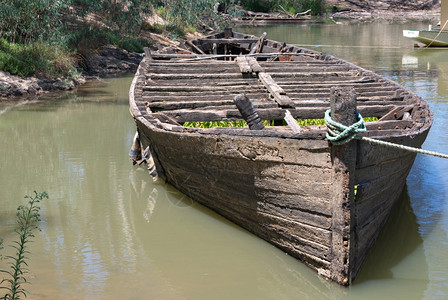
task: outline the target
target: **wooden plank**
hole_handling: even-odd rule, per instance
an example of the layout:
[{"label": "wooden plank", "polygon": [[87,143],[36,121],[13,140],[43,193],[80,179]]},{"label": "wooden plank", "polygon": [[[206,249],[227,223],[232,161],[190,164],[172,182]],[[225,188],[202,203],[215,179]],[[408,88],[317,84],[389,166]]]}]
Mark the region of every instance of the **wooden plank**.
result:
[{"label": "wooden plank", "polygon": [[250,66],[249,65],[245,56],[241,56],[236,58],[235,61],[239,68],[242,74],[243,73],[251,73],[252,71]]},{"label": "wooden plank", "polygon": [[[192,197],[200,197],[198,201],[222,213],[231,213],[233,220],[238,223],[242,220],[247,229],[252,230],[261,230],[271,236],[282,236],[289,240],[295,240],[294,244],[303,251],[311,253],[321,258],[324,252],[328,254],[328,246],[330,239],[330,232],[327,230],[285,218],[266,210],[267,206],[261,206],[256,210],[253,209],[253,203],[260,203],[260,199],[250,193],[244,193],[245,188],[239,189],[240,184],[246,182],[239,176],[220,176],[227,178],[234,178],[233,181],[222,185],[220,181],[216,181],[212,178],[209,179],[216,184],[214,191],[217,191],[221,197],[224,197],[223,201],[217,202],[209,197],[203,195],[209,195],[208,189],[202,184],[203,176],[195,176],[195,174],[202,174],[202,171],[194,167],[193,162],[197,160],[190,158],[191,164],[189,167],[195,168],[193,172],[188,168],[176,167],[173,171],[171,162],[166,168],[168,174],[176,177],[172,182],[185,182],[185,178],[188,178],[188,186],[204,187],[204,191],[197,188],[184,190],[186,194]],[[277,229],[267,232],[262,228],[271,227],[271,226]],[[164,161],[174,161],[168,158]],[[326,250],[320,246],[325,245]],[[257,225],[261,228],[256,229]]]},{"label": "wooden plank", "polygon": [[[156,102],[152,102],[148,103],[148,104],[152,111],[165,110],[191,109],[196,109],[200,108],[209,109],[216,109],[216,107],[221,107],[225,105],[235,108],[233,100],[220,100],[216,101],[184,101]],[[273,103],[252,102],[254,108],[275,108],[277,104]]]},{"label": "wooden plank", "polygon": [[187,40],[186,43],[188,45],[194,49],[196,51],[201,54],[205,54],[203,55],[207,54],[203,51],[193,43],[189,40]]},{"label": "wooden plank", "polygon": [[152,86],[146,86],[142,89],[144,92],[147,91],[153,92],[159,94],[161,94],[157,92],[228,92],[232,91],[251,90],[255,90],[258,88],[250,86],[245,85],[241,86],[236,85],[232,86],[214,86],[202,85],[194,86],[190,85],[180,86],[167,86],[156,85]]},{"label": "wooden plank", "polygon": [[273,80],[270,74],[264,72],[260,72],[258,75],[260,80],[263,84],[269,91],[271,94],[275,94],[284,95],[286,94],[284,90]]},{"label": "wooden plank", "polygon": [[[340,62],[336,62],[321,60],[313,60],[309,61],[305,61],[307,62],[299,61],[260,61],[260,65],[263,67],[268,68],[278,68],[283,66],[294,65],[299,65],[308,67],[311,66],[320,66],[324,67],[329,66],[337,66],[339,65],[346,66],[346,64]],[[282,54],[284,53],[279,53]],[[286,53],[289,54],[291,53]]]},{"label": "wooden plank", "polygon": [[259,72],[258,75],[260,80],[278,104],[282,107],[294,107],[294,103],[289,97],[285,95],[285,91],[274,81],[270,75],[264,72]]},{"label": "wooden plank", "polygon": [[[303,98],[311,98],[316,97],[325,98],[329,98],[330,94],[329,90],[326,91],[320,90],[316,91],[306,91],[300,92],[292,91],[288,92],[288,95],[292,98],[298,99]],[[375,99],[376,96],[379,100],[382,97],[386,97],[389,99],[394,99],[395,92],[393,91],[382,91],[380,92],[363,92],[357,93],[359,98],[364,99]]]},{"label": "wooden plank", "polygon": [[[370,166],[379,164],[384,161],[393,160],[405,156],[409,155],[409,152],[403,150],[397,149],[392,149],[389,147],[378,145],[372,145],[364,142],[359,144],[359,154],[361,158],[357,163],[357,168],[362,169]],[[413,147],[420,147],[426,135],[419,135],[417,136],[413,135],[413,130],[406,130],[408,131],[399,130],[397,131],[401,133],[397,136],[391,135],[391,133],[386,130],[383,131],[388,134],[384,135],[381,139],[395,143]],[[374,136],[372,132],[368,132],[368,136]],[[411,154],[415,156],[417,154]],[[408,137],[411,136],[412,138]]]},{"label": "wooden plank", "polygon": [[150,78],[155,79],[170,79],[174,80],[189,79],[228,79],[241,78],[241,75],[242,76],[240,72],[236,73],[235,72],[233,73],[218,73],[186,74],[165,74],[149,73],[145,74]]},{"label": "wooden plank", "polygon": [[277,84],[281,85],[285,88],[296,88],[294,87],[305,89],[310,89],[317,88],[315,89],[324,88],[330,88],[335,85],[344,86],[352,86],[356,89],[365,88],[384,88],[383,84],[375,82],[365,82],[357,80],[351,81],[334,81],[322,82],[294,80],[286,78],[281,79],[276,79]]},{"label": "wooden plank", "polygon": [[154,97],[162,96],[170,98],[171,97],[185,96],[189,96],[194,99],[197,96],[201,96],[207,95],[211,97],[214,96],[224,95],[228,97],[225,98],[229,98],[229,96],[242,93],[251,94],[265,94],[268,92],[264,88],[262,89],[256,87],[252,88],[244,88],[227,91],[213,90],[203,91],[199,90],[195,91],[173,92],[168,91],[155,93],[149,92],[144,92],[142,96],[149,96],[155,94],[159,95]]},{"label": "wooden plank", "polygon": [[372,81],[363,77],[327,77],[323,78],[313,77],[309,77],[303,78],[291,76],[285,76],[283,77],[275,78],[276,82],[281,83],[282,85],[287,83],[291,83],[299,85],[305,85],[334,84],[357,84],[372,83]]},{"label": "wooden plank", "polygon": [[151,51],[148,47],[144,47],[144,49],[145,57],[146,57],[148,61],[152,61],[153,59],[151,52]]},{"label": "wooden plank", "polygon": [[[233,86],[237,85],[241,86],[245,85],[247,86],[260,85],[258,78],[252,77],[240,78],[236,78],[229,80],[217,80],[209,79],[211,80],[201,79],[192,79],[188,80],[188,84],[195,85],[203,85],[224,86]],[[186,85],[186,81],[180,81],[168,79],[163,80],[160,79],[156,80],[152,80],[152,82],[146,85],[157,85],[164,86],[168,85],[175,86],[182,86]]]},{"label": "wooden plank", "polygon": [[205,96],[204,93],[200,93],[192,94],[188,93],[184,95],[180,94],[172,95],[164,95],[156,96],[149,93],[145,93],[142,97],[142,101],[154,102],[179,101],[210,101],[227,100],[231,99],[242,91],[252,99],[264,102],[270,102],[275,103],[275,101],[268,101],[270,95],[265,91],[259,91],[255,90],[251,91],[245,90],[240,90],[239,92],[219,93],[220,94],[207,93]]},{"label": "wooden plank", "polygon": [[405,105],[407,106],[397,107],[395,108],[388,113],[383,116],[380,120],[380,121],[387,120],[395,120],[399,119],[403,117],[404,113],[407,113],[412,110],[415,106],[416,105]]},{"label": "wooden plank", "polygon": [[[334,193],[331,200],[332,212],[332,243],[331,247],[332,253],[331,268],[331,278],[337,282],[344,285],[349,285],[356,275],[351,273],[354,262],[354,252],[356,248],[354,230],[354,212],[352,208],[354,207],[354,186],[357,149],[357,144],[355,140],[349,143],[331,148],[334,172],[333,184],[334,188]],[[347,87],[335,87],[331,89],[331,118],[336,121],[346,126],[349,126],[357,121],[356,94],[353,88]]]},{"label": "wooden plank", "polygon": [[[349,72],[341,73],[331,72],[310,74],[312,73],[304,73],[296,72],[294,73],[270,73],[271,78],[276,77],[275,79],[280,78],[286,78],[295,77],[298,81],[305,79],[310,80],[312,79],[316,81],[327,81],[332,79],[336,79],[339,81],[344,81],[357,80],[357,77],[353,74]],[[165,74],[153,73],[149,72],[144,74],[149,78],[154,79],[171,79],[175,80],[186,79],[228,79],[241,78],[241,73],[232,72],[224,73],[224,74],[219,72],[215,73],[198,73],[194,74],[188,73]]]},{"label": "wooden plank", "polygon": [[266,36],[267,35],[265,31],[260,37],[254,46],[252,47],[250,52],[248,53],[251,55],[256,53],[260,53],[262,47]]},{"label": "wooden plank", "polygon": [[255,57],[247,57],[247,61],[252,70],[252,72],[258,73],[260,72],[264,72],[264,70],[260,65],[256,59]]},{"label": "wooden plank", "polygon": [[219,44],[228,44],[235,43],[233,44],[248,43],[255,43],[259,40],[257,39],[246,38],[240,39],[236,38],[224,39],[206,38],[208,39],[202,39],[200,40],[202,44],[214,44],[212,43]]},{"label": "wooden plank", "polygon": [[317,66],[305,66],[298,64],[289,64],[287,65],[275,67],[269,67],[263,66],[263,68],[267,71],[265,72],[282,73],[301,72],[317,73],[326,72],[346,72],[352,70],[352,69],[344,65]]},{"label": "wooden plank", "polygon": [[297,122],[292,116],[289,110],[286,110],[284,119],[287,123],[291,129],[294,133],[299,133],[303,130],[302,129],[301,127]]},{"label": "wooden plank", "polygon": [[324,79],[325,78],[335,78],[342,79],[339,77],[346,77],[346,80],[352,80],[356,78],[360,78],[358,72],[354,71],[339,71],[337,72],[314,72],[316,73],[308,72],[291,72],[287,73],[281,72],[270,72],[269,74],[273,77],[278,78],[291,77],[295,77],[296,79],[305,78],[311,78],[316,77]]},{"label": "wooden plank", "polygon": [[152,61],[148,66],[149,69],[154,68],[158,69],[163,68],[171,68],[175,69],[182,68],[191,68],[189,69],[205,68],[208,66],[224,67],[228,66],[232,66],[234,65],[226,61],[219,60],[197,61],[192,62],[188,61],[175,61],[169,60],[165,61],[161,60],[155,60],[157,61]]},{"label": "wooden plank", "polygon": [[211,73],[209,74],[218,73],[233,73],[238,72],[238,68],[232,63],[232,64],[224,66],[206,66],[199,68],[166,68],[168,67],[152,68],[148,70],[153,74],[198,74]]},{"label": "wooden plank", "polygon": [[[300,84],[294,85],[288,85],[282,84],[276,81],[285,91],[286,93],[290,92],[301,93],[306,93],[325,92],[329,93],[331,87],[338,85],[331,83],[324,86],[320,85],[298,85]],[[338,86],[350,86],[354,88],[358,96],[364,93],[386,93],[389,95],[390,92],[395,92],[395,89],[390,88],[379,85],[375,86],[371,86],[359,85],[358,86],[351,84],[347,84]]]}]

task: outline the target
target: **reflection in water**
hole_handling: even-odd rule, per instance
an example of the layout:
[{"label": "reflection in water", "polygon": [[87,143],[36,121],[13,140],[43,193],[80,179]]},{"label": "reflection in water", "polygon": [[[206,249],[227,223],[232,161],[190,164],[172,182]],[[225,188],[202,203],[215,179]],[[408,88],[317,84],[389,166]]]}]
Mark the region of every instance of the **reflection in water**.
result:
[{"label": "reflection in water", "polygon": [[[31,246],[31,295],[28,299],[419,299],[448,298],[448,208],[446,195],[448,162],[437,158],[418,156],[408,179],[407,188],[386,225],[353,286],[342,288],[328,281],[286,254],[196,203],[170,186],[152,180],[145,169],[132,166],[127,155],[135,132],[135,125],[128,112],[127,97],[131,76],[82,87],[75,93],[65,95],[58,99],[41,100],[31,105],[1,108],[4,113],[0,114],[0,171],[0,235],[10,244],[15,221],[15,212],[20,200],[35,189],[48,192],[51,198],[42,204],[42,227]],[[312,25],[308,27],[284,26],[249,29],[268,32],[268,37],[293,43],[316,45],[368,45],[376,47],[315,47],[358,64],[398,81],[428,100],[435,116],[434,125],[423,148],[448,153],[448,97],[443,54],[420,52],[407,46],[408,40],[401,41],[401,29],[412,27],[404,24],[392,25],[371,24],[343,26]],[[403,65],[404,55],[418,57],[413,65]],[[402,48],[385,47],[393,42]]]},{"label": "reflection in water", "polygon": [[428,266],[426,262],[423,247],[423,240],[420,235],[416,217],[411,207],[410,200],[406,188],[392,211],[390,217],[377,241],[373,247],[371,253],[368,257],[354,286],[363,285],[369,285],[376,281],[384,283],[388,281],[389,284],[396,284],[395,281],[414,282],[412,287],[414,296],[418,299],[422,297],[428,282]]},{"label": "reflection in water", "polygon": [[434,83],[430,84],[423,82],[428,87],[437,87],[437,95],[446,99],[448,94],[448,49],[432,48],[423,48],[414,50],[404,55],[402,59],[402,64],[404,69],[417,70],[424,70],[424,75],[431,74],[430,78],[428,78],[431,82],[434,81]]}]

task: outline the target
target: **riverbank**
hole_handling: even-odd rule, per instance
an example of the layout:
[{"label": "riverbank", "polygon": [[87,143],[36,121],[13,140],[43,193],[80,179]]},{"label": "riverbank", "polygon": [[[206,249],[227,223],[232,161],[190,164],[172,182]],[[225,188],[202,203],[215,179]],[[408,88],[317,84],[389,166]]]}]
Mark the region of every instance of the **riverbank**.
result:
[{"label": "riverbank", "polygon": [[[108,45],[98,49],[97,54],[90,59],[88,68],[73,79],[68,80],[63,78],[58,78],[54,79],[33,77],[23,78],[12,75],[6,72],[0,71],[0,101],[31,98],[52,91],[68,91],[73,89],[89,80],[107,77],[119,74],[135,72],[142,58],[142,54],[133,52],[129,52],[123,49]],[[344,6],[340,6],[328,15],[329,19],[337,23],[395,22],[418,21],[427,21],[434,24],[438,22],[440,15],[439,11],[431,10],[410,10],[410,7],[403,7],[403,10],[388,10],[369,7],[362,7],[354,5]],[[158,34],[145,32],[146,37],[152,41],[152,50],[180,49],[180,42],[170,39],[168,34]]]},{"label": "riverbank", "polygon": [[372,11],[358,10],[341,10],[330,14],[331,18],[348,22],[353,23],[357,23],[376,22],[403,23],[401,22],[415,21],[428,22],[436,24],[440,18],[440,11],[394,11],[376,10]]},{"label": "riverbank", "polygon": [[84,83],[88,80],[106,77],[122,73],[126,73],[135,72],[142,58],[141,54],[133,52],[129,52],[123,49],[108,45],[98,49],[98,54],[90,59],[88,70],[84,71],[75,78],[69,80],[61,78],[52,79],[46,78],[29,77],[25,78],[9,74],[8,72],[0,71],[0,99],[5,99],[29,97],[43,94],[50,91],[67,91],[72,90],[79,85]]},{"label": "riverbank", "polygon": [[[142,58],[142,53],[131,52],[111,45],[106,45],[98,49],[96,54],[89,59],[88,67],[84,70],[74,79],[29,77],[23,78],[0,70],[0,101],[15,101],[20,100],[33,99],[40,95],[50,92],[57,91],[69,91],[84,83],[88,80],[93,80],[123,74],[135,72]],[[145,35],[151,42],[153,50],[160,50],[165,51],[170,48],[179,48],[180,42],[171,40],[166,35],[146,32]]]},{"label": "riverbank", "polygon": [[380,0],[342,0],[326,0],[326,5],[332,8],[331,16],[332,18],[345,20],[351,22],[371,22],[375,21],[394,22],[419,21],[428,21],[434,23],[438,23],[440,16],[440,1],[426,0],[405,1],[401,0],[390,0],[386,1]]}]

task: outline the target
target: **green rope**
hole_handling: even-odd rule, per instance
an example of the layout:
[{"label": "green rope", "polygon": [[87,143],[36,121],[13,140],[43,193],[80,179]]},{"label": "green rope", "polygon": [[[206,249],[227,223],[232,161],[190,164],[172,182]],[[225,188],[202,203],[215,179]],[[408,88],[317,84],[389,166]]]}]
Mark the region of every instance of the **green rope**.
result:
[{"label": "green rope", "polygon": [[348,142],[357,137],[358,133],[366,132],[366,128],[362,117],[360,113],[356,110],[357,116],[357,122],[356,122],[350,126],[346,126],[335,121],[331,119],[330,114],[330,110],[326,110],[324,119],[328,130],[326,136],[331,143],[335,145],[342,145]]},{"label": "green rope", "polygon": [[325,111],[325,120],[328,130],[326,136],[331,143],[335,145],[341,145],[347,143],[355,138],[359,140],[363,140],[368,142],[372,144],[376,144],[393,148],[407,151],[415,153],[419,153],[448,159],[448,155],[432,151],[429,151],[413,147],[406,146],[380,140],[359,136],[357,135],[360,133],[366,132],[364,121],[361,115],[357,111],[357,122],[350,126],[346,126],[335,121],[331,119],[330,114],[330,110]]}]

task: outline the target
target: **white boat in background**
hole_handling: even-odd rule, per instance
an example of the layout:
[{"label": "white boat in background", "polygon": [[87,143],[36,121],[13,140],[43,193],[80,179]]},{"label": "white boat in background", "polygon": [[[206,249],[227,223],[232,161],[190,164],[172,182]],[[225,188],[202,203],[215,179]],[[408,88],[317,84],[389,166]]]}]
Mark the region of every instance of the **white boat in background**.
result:
[{"label": "white boat in background", "polygon": [[428,47],[448,47],[448,0],[441,0],[441,10],[440,23],[433,28],[431,27],[427,30],[403,30],[403,36],[425,45]]},{"label": "white boat in background", "polygon": [[448,47],[448,30],[438,30],[434,29],[432,30],[403,30],[403,36],[411,39],[415,41],[423,44],[427,46],[436,47]]}]

